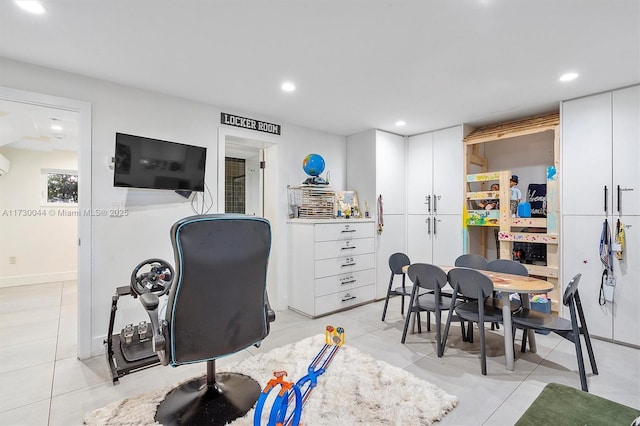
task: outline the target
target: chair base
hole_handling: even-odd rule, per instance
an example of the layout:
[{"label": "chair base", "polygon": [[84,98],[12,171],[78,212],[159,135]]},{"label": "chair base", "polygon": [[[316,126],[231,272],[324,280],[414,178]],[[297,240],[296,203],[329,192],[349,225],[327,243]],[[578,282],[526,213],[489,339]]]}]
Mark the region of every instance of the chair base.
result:
[{"label": "chair base", "polygon": [[215,374],[215,383],[209,385],[206,377],[198,378],[185,383],[169,392],[164,399],[158,406],[155,417],[156,421],[164,425],[208,424],[213,425],[224,425],[244,415],[254,406],[260,395],[261,391],[260,385],[250,377],[242,374],[226,372]]}]

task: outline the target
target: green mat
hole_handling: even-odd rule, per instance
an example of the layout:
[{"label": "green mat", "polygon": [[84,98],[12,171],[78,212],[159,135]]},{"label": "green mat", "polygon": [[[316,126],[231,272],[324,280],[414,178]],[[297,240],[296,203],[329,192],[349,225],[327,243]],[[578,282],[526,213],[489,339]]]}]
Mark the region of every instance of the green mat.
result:
[{"label": "green mat", "polygon": [[560,425],[565,426],[595,426],[600,425],[605,426],[624,425],[629,426],[640,414],[640,410],[636,409],[593,395],[571,387],[554,383],[547,384],[542,392],[520,418],[515,425],[520,426]]}]

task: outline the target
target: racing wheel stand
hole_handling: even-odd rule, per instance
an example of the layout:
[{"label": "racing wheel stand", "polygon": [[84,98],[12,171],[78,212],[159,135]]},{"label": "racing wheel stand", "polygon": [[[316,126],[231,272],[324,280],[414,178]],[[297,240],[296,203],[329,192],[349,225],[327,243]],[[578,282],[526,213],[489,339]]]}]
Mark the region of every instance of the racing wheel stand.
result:
[{"label": "racing wheel stand", "polygon": [[131,296],[135,299],[142,294],[152,292],[162,296],[169,291],[174,273],[170,264],[160,259],[149,259],[136,266],[132,272],[130,286],[117,287],[112,300],[108,333],[105,342],[107,359],[114,385],[119,383],[119,378],[131,373],[160,364],[160,359],[152,347],[153,329],[151,323],[143,321],[137,324],[128,324],[117,334],[113,334],[118,301],[123,296]]}]

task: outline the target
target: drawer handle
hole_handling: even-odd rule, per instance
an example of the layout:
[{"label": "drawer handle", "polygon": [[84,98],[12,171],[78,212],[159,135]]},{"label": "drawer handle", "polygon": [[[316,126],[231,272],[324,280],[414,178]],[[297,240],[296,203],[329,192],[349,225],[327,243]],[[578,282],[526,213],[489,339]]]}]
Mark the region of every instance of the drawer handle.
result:
[{"label": "drawer handle", "polygon": [[345,302],[351,300],[356,299],[356,296],[353,296],[348,293],[347,293],[342,300],[342,302]]},{"label": "drawer handle", "polygon": [[348,230],[343,230],[340,232],[345,233],[357,232],[356,231],[355,229],[350,229],[352,230],[346,229]]},{"label": "drawer handle", "polygon": [[354,266],[357,264],[354,262],[352,263],[342,264],[341,267]]},{"label": "drawer handle", "polygon": [[351,280],[342,282],[341,285],[354,283],[358,280],[355,279],[353,279]]},{"label": "drawer handle", "polygon": [[353,249],[357,248],[354,246],[350,246],[352,247],[342,247],[341,250]]}]

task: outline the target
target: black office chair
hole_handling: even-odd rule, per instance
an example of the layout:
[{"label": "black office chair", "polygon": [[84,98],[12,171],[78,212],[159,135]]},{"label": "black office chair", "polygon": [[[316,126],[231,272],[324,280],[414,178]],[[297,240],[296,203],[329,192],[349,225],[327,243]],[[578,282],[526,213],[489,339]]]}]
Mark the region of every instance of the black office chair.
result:
[{"label": "black office chair", "polygon": [[[405,253],[394,253],[389,258],[388,262],[391,273],[386,297],[382,315],[382,321],[386,320],[385,319],[388,305],[390,297],[395,296],[401,296],[401,314],[404,314],[404,296],[411,296],[412,290],[412,286],[406,286],[406,275],[402,268],[409,265],[410,265],[410,259]],[[402,285],[392,289],[394,278],[398,275],[402,275]]]},{"label": "black office chair", "polygon": [[[401,343],[405,343],[407,333],[410,321],[411,314],[415,314],[418,324],[418,332],[422,332],[421,327],[420,312],[427,312],[428,330],[430,330],[430,312],[434,312],[436,329],[436,346],[438,357],[442,356],[441,312],[451,309],[451,295],[442,295],[441,288],[447,284],[447,274],[439,267],[435,265],[420,263],[409,265],[407,273],[410,279],[414,284],[405,321]],[[465,338],[465,330],[462,324],[463,341]],[[425,290],[424,294],[420,295],[420,289]]]},{"label": "black office chair", "polygon": [[161,321],[158,316],[158,296],[151,292],[139,296],[149,315],[154,329],[153,344],[162,364],[176,366],[198,362],[207,362],[207,375],[188,382],[170,391],[157,408],[155,420],[162,424],[225,424],[245,414],[253,407],[261,392],[261,386],[250,377],[235,373],[215,373],[215,359],[260,343],[269,333],[269,323],[276,318],[269,305],[266,289],[267,268],[271,242],[270,224],[266,219],[241,215],[212,214],[185,218],[174,224],[170,232],[175,258],[175,273],[169,294],[165,318]]},{"label": "black office chair", "polygon": [[578,274],[572,278],[565,291],[563,297],[563,304],[569,307],[570,316],[570,320],[549,314],[529,309],[524,309],[512,317],[513,326],[524,330],[521,348],[521,352],[526,352],[527,329],[550,331],[553,332],[574,343],[575,347],[582,390],[588,393],[588,388],[580,338],[581,333],[583,335],[593,374],[598,375],[596,363],[578,290],[578,285],[582,274]]},{"label": "black office chair", "polygon": [[[446,347],[446,343],[451,322],[455,313],[459,319],[478,324],[480,337],[481,357],[481,366],[482,374],[486,376],[486,356],[484,323],[489,322],[502,322],[503,318],[501,310],[496,308],[491,304],[487,304],[486,301],[491,295],[493,291],[493,283],[489,277],[476,270],[468,268],[453,268],[448,273],[448,280],[454,289],[453,296],[451,303],[452,308],[449,312],[442,341],[442,355]],[[457,298],[462,297],[469,301],[457,305]]]},{"label": "black office chair", "polygon": [[[486,270],[496,272],[506,273],[514,275],[525,276],[529,275],[528,269],[522,263],[508,259],[494,259],[496,260],[489,261],[485,268]],[[493,297],[495,302],[495,306],[501,309],[504,302],[501,296],[498,298],[497,292],[494,291]],[[516,312],[520,310],[522,305],[520,303],[509,301],[511,311]],[[491,329],[499,329],[499,325],[497,323],[491,325]],[[528,297],[528,294],[520,294],[520,299]]]}]

